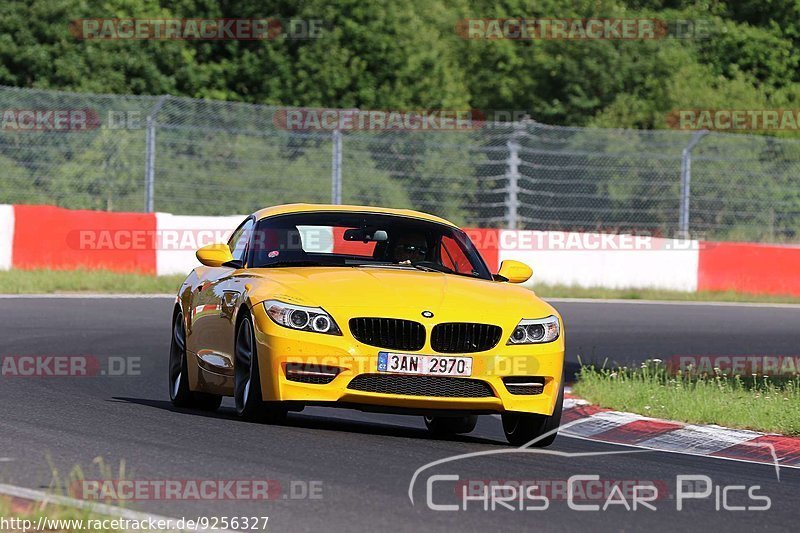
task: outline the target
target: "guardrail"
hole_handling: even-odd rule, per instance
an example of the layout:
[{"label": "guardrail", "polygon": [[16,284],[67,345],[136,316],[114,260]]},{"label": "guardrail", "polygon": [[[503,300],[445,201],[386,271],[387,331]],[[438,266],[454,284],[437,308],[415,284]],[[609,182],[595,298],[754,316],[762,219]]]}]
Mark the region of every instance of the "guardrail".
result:
[{"label": "guardrail", "polygon": [[[500,262],[507,259],[523,261],[534,268],[534,283],[613,288],[644,288],[683,291],[734,291],[753,294],[800,295],[800,247],[788,246],[656,238],[632,235],[472,228],[466,230],[493,270],[497,271]],[[192,216],[161,213],[114,213],[34,205],[0,205],[0,269],[100,269],[161,275],[186,273],[198,265],[194,253],[202,245],[226,240],[244,216]]]}]

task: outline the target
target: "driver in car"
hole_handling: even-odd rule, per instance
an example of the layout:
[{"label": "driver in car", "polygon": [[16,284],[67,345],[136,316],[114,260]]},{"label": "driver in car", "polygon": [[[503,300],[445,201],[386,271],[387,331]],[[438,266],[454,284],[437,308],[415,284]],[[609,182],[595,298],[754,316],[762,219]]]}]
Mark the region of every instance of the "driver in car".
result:
[{"label": "driver in car", "polygon": [[419,233],[406,233],[398,237],[397,241],[392,244],[391,251],[391,256],[394,261],[403,264],[409,264],[413,262],[426,260],[428,252],[428,245],[425,236]]}]

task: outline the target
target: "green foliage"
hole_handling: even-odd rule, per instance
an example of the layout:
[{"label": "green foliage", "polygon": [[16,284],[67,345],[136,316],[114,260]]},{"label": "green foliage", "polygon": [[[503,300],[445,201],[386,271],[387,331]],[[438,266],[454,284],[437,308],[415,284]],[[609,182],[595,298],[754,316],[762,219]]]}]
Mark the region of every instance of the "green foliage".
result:
[{"label": "green foliage", "polygon": [[4,202],[23,203],[35,203],[43,201],[42,187],[38,187],[33,178],[28,170],[18,165],[13,159],[0,155],[0,169],[2,169],[2,179],[0,179],[0,197]]},{"label": "green foliage", "polygon": [[[0,84],[101,93],[170,94],[281,105],[345,107],[372,109],[444,108],[525,111],[538,120],[552,124],[663,127],[664,106],[696,106],[712,93],[715,106],[742,106],[741,92],[749,93],[746,103],[765,106],[781,101],[780,91],[797,92],[800,35],[797,3],[790,0],[719,2],[700,4],[679,0],[548,0],[534,4],[521,0],[407,0],[403,2],[346,0],[332,4],[323,0],[302,1],[110,0],[101,3],[78,0],[10,0],[0,5]],[[704,21],[711,32],[705,37],[643,41],[471,40],[461,38],[454,28],[459,20],[472,17],[584,17],[656,18],[670,22],[683,20]],[[297,19],[322,21],[321,37],[305,39],[283,37],[258,41],[171,41],[79,40],[69,32],[70,20],[101,17],[220,18],[275,17],[286,23]]]},{"label": "green foliage", "polygon": [[[676,109],[800,109],[800,8],[795,0],[686,1],[680,0],[392,0],[223,0],[8,0],[0,4],[0,85],[91,93],[177,96],[287,106],[406,110],[445,109],[522,112],[545,124],[611,128],[666,129]],[[322,134],[292,139],[271,127],[271,117],[245,106],[208,108],[170,101],[158,116],[161,123],[180,126],[157,133],[156,209],[184,213],[239,213],[286,199],[323,202],[330,198],[330,137]],[[346,135],[343,166],[345,201],[419,207],[467,224],[474,219],[503,220],[503,198],[489,189],[502,190],[503,159],[485,148],[505,147],[506,138],[439,134],[431,142],[424,135]],[[565,141],[563,151],[541,165],[534,136],[523,144],[522,200],[547,213],[563,213],[562,222],[574,228],[624,228],[632,212],[674,213],[682,136],[663,150],[664,159],[639,157],[643,148],[623,134],[608,134],[596,145],[598,156],[588,154],[592,132]],[[142,204],[144,132],[101,130],[77,139],[57,139],[64,152],[30,150],[18,135],[0,131],[0,162],[7,178],[0,181],[0,202],[43,202],[98,209],[139,210]],[[795,240],[800,235],[796,148],[741,139],[740,159],[724,161],[723,147],[702,141],[694,167],[693,222],[734,239]],[[322,21],[319,38],[199,41],[80,40],[70,30],[70,22],[83,18],[279,18],[287,30],[291,20]],[[662,19],[673,26],[687,21],[701,32],[651,40],[465,40],[455,28],[467,18],[590,18]],[[750,190],[753,196],[724,201],[725,191]],[[671,229],[674,219],[654,216],[649,225]],[[736,215],[748,204],[760,214],[747,221]],[[572,173],[570,168],[598,168],[591,176]],[[562,210],[565,187],[574,194],[568,209]],[[129,103],[145,114],[153,102]],[[67,100],[46,102],[61,107],[81,105]],[[797,130],[770,134],[797,138]],[[1,106],[14,110],[14,99]],[[613,159],[616,168],[602,167]]]},{"label": "green foliage", "polygon": [[142,168],[142,155],[144,151],[143,137],[137,132],[101,129],[90,141],[87,147],[72,160],[61,166],[51,181],[49,191],[56,203],[73,208],[79,208],[110,211],[119,210],[138,210],[143,201]]},{"label": "green foliage", "polygon": [[[265,206],[286,203],[288,197],[297,202],[328,203],[331,197],[331,135],[321,135],[299,140],[273,133],[267,134],[243,131],[236,134],[229,132],[207,132],[201,136],[186,130],[170,131],[160,131],[158,144],[159,162],[157,169],[159,178],[156,183],[156,210],[194,214],[222,215],[251,212]],[[408,207],[412,204],[401,182],[393,180],[387,172],[379,169],[370,154],[347,149],[343,151],[342,169],[350,178],[344,181],[343,202]],[[191,188],[187,189],[186,176],[192,176]]]}]

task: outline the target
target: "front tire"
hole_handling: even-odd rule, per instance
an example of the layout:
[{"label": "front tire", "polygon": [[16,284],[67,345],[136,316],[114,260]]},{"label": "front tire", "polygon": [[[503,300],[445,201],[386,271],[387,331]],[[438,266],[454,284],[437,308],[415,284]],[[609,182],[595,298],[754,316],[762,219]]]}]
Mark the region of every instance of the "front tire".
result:
[{"label": "front tire", "polygon": [[438,416],[425,416],[424,419],[427,429],[434,435],[443,437],[469,433],[475,429],[478,417],[475,415],[467,415],[465,416],[454,416],[450,417]]},{"label": "front tire", "polygon": [[530,447],[546,447],[551,445],[557,437],[557,430],[560,425],[563,402],[564,391],[563,379],[553,414],[549,416],[545,415],[528,413],[517,413],[511,412],[502,414],[502,424],[505,435],[509,443],[515,446],[522,446],[543,435],[549,435],[534,442]]},{"label": "front tire", "polygon": [[171,402],[175,407],[198,409],[208,411],[213,411],[219,408],[223,397],[219,395],[191,391],[189,387],[188,366],[186,347],[185,322],[182,311],[177,311],[173,323],[169,362],[169,389]]},{"label": "front tire", "polygon": [[259,422],[279,423],[285,420],[287,412],[282,406],[266,404],[262,397],[260,372],[257,354],[257,347],[252,320],[248,313],[241,321],[237,329],[235,348],[234,377],[234,396],[237,414],[244,420]]}]

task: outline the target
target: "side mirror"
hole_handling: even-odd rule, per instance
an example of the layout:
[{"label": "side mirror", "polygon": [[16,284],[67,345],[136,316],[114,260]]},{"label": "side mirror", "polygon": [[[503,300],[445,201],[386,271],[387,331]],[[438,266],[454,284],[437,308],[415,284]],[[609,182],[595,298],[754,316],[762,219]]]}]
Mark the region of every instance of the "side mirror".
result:
[{"label": "side mirror", "polygon": [[497,276],[502,280],[505,280],[511,283],[524,283],[532,277],[533,273],[532,269],[527,265],[521,262],[512,260],[506,260],[501,263],[499,272]]},{"label": "side mirror", "polygon": [[204,265],[212,267],[218,267],[233,260],[232,254],[227,244],[218,243],[205,246],[199,249],[196,253],[197,259]]}]

